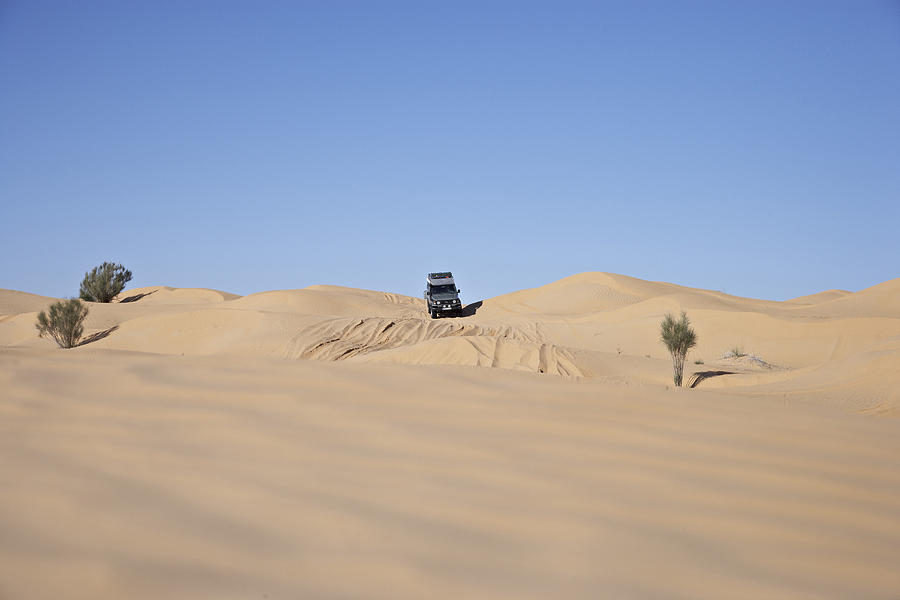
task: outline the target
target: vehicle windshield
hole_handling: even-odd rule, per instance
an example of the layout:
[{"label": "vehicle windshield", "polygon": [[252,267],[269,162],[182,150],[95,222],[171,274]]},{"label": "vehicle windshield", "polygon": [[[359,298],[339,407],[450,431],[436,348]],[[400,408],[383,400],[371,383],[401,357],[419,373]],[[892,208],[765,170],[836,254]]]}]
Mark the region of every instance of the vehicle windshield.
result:
[{"label": "vehicle windshield", "polygon": [[454,284],[447,284],[445,285],[432,285],[431,291],[433,295],[436,294],[456,294],[456,289]]}]

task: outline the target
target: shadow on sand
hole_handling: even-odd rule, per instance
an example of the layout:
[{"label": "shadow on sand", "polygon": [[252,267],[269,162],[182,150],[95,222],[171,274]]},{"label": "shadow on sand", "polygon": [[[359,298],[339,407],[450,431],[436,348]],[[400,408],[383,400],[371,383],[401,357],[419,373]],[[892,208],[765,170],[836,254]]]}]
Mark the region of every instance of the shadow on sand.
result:
[{"label": "shadow on sand", "polygon": [[462,309],[461,316],[464,317],[473,316],[482,305],[484,301],[476,301],[478,302],[471,303],[467,305]]},{"label": "shadow on sand", "polygon": [[123,299],[118,302],[120,303],[126,303],[135,302],[158,291],[159,290],[154,290],[149,292],[136,294]]},{"label": "shadow on sand", "polygon": [[725,375],[734,374],[734,372],[724,371],[710,371],[697,372],[693,374],[689,382],[689,388],[695,388],[703,381],[710,378]]},{"label": "shadow on sand", "polygon": [[87,337],[77,344],[76,347],[80,347],[105,338],[120,327],[117,325],[106,330],[99,332],[93,334]]}]

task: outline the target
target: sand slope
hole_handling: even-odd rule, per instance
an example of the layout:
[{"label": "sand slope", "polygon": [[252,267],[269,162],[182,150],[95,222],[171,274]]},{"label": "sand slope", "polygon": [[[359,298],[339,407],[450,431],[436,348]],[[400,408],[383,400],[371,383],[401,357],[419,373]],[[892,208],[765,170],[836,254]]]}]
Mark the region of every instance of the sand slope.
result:
[{"label": "sand slope", "polygon": [[761,398],[553,377],[498,369],[295,361],[235,356],[179,357],[89,349],[50,355],[37,349],[0,350],[0,485],[0,596],[7,598],[463,598],[804,598],[896,598],[900,582],[895,558],[900,550],[900,420],[873,418]]},{"label": "sand slope", "polygon": [[[85,344],[66,352],[35,335],[35,316],[55,299],[0,290],[0,574],[0,598],[599,598],[896,598],[900,593],[900,420],[900,354],[900,279],[855,293],[832,291],[778,303],[605,273],[584,273],[537,288],[471,303],[464,318],[430,320],[419,298],[326,285],[238,296],[215,290],[154,287],[126,291],[120,303],[90,305]],[[696,389],[671,389],[671,363],[657,337],[663,313],[687,310],[701,343],[689,356],[687,378],[700,380]],[[737,345],[747,356],[722,357]]]}]

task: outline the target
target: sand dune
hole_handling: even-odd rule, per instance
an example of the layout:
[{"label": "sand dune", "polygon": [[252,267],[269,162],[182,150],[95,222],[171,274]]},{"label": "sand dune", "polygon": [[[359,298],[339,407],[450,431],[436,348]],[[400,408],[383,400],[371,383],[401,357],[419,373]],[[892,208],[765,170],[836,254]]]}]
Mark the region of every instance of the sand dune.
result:
[{"label": "sand dune", "polygon": [[761,398],[564,378],[498,369],[273,360],[257,357],[178,357],[86,349],[77,352],[3,349],[0,364],[4,399],[0,406],[0,474],[5,492],[0,497],[0,592],[8,598],[245,598],[249,597],[494,598],[501,597],[890,598],[900,587],[894,558],[900,548],[900,441],[896,420],[871,418]]},{"label": "sand dune", "polygon": [[[90,304],[86,344],[65,352],[35,335],[35,316],[55,299],[0,290],[0,531],[0,598],[524,597],[895,598],[900,592],[900,458],[900,367],[900,278],[854,293],[835,290],[778,303],[606,273],[587,273],[473,304],[462,319],[428,319],[421,298],[328,285],[239,296],[215,290],[155,286],[129,290],[111,305]],[[671,390],[671,363],[657,337],[662,315],[686,309],[700,336],[685,375],[700,381],[695,389]],[[737,346],[746,356],[724,356]]]},{"label": "sand dune", "polygon": [[870,317],[896,318],[898,309],[898,298],[900,298],[900,279],[894,279],[852,294],[846,294],[832,298],[808,308],[800,309],[805,313],[818,316],[837,316],[864,315]]},{"label": "sand dune", "polygon": [[787,301],[787,303],[808,305],[817,304],[843,297],[852,294],[850,291],[833,289],[806,296],[797,297]]},{"label": "sand dune", "polygon": [[126,303],[141,301],[142,305],[173,304],[199,304],[216,303],[239,298],[240,296],[222,291],[203,288],[174,288],[166,286],[152,286],[150,287],[136,288],[124,291],[116,298],[115,302]]},{"label": "sand dune", "polygon": [[[465,318],[432,320],[425,315],[422,300],[396,294],[331,286],[264,292],[242,297],[215,290],[157,287],[134,289],[122,295],[123,302],[106,305],[91,304],[87,335],[106,336],[90,344],[95,348],[180,355],[232,354],[329,361],[357,360],[413,364],[484,366],[557,374],[572,377],[612,376],[616,370],[609,357],[632,360],[628,371],[635,381],[665,383],[669,376],[667,357],[657,338],[659,321],[666,312],[688,311],[701,339],[691,358],[703,362],[691,368],[694,372],[714,369],[751,373],[755,363],[740,365],[721,358],[735,347],[782,371],[754,376],[753,382],[776,378],[784,382],[811,369],[827,370],[832,361],[852,361],[854,356],[865,356],[900,334],[900,278],[854,293],[833,291],[784,302],[758,300],[607,273],[582,273],[544,286],[485,300]],[[53,343],[34,337],[34,313],[52,300],[19,292],[0,291],[0,307],[6,311],[0,323],[0,344],[50,349]],[[881,411],[893,412],[888,373],[879,372],[822,390],[831,403],[840,404],[843,396],[855,411],[879,406]],[[887,351],[888,358],[877,361],[887,372],[894,368],[895,351]],[[869,408],[857,396],[869,394],[873,403]]]},{"label": "sand dune", "polygon": [[0,318],[14,316],[21,313],[34,312],[39,311],[58,299],[12,290],[0,289]]}]

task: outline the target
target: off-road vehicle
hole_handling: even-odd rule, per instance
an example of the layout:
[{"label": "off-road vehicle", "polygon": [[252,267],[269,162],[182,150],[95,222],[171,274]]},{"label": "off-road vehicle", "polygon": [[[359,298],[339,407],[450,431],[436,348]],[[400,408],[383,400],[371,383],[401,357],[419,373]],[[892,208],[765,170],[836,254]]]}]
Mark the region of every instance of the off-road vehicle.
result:
[{"label": "off-road vehicle", "polygon": [[426,281],[427,285],[424,295],[428,312],[433,319],[443,315],[458,317],[462,315],[462,306],[459,296],[459,291],[456,286],[451,272],[436,272],[427,274]]}]

